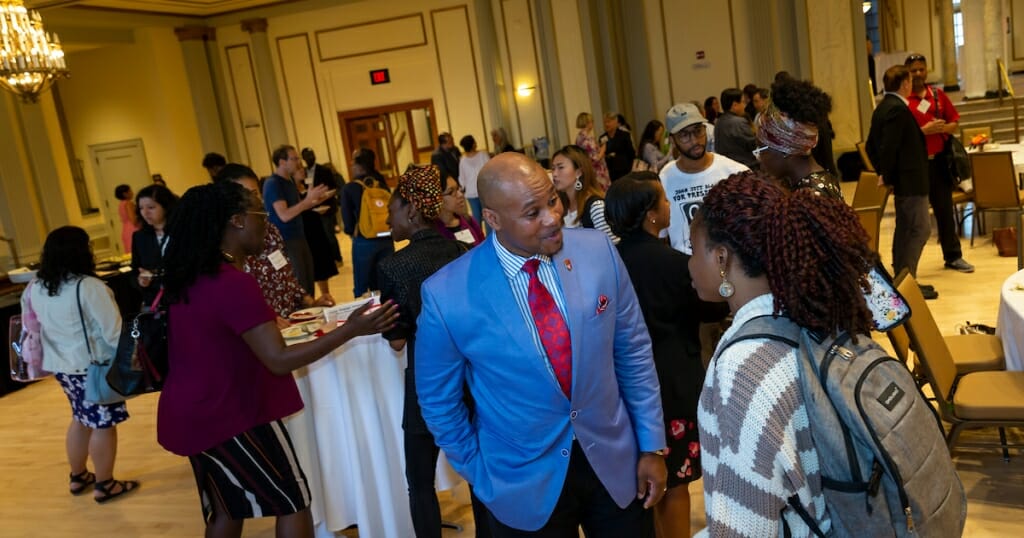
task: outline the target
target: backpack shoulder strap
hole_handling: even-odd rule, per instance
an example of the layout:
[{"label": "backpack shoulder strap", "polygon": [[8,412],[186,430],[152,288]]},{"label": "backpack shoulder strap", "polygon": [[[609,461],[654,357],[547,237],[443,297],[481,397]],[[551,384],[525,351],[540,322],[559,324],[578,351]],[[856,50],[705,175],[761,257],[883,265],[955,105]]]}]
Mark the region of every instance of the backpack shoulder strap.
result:
[{"label": "backpack shoulder strap", "polygon": [[741,341],[755,339],[767,339],[780,342],[795,348],[799,346],[799,339],[801,328],[794,322],[785,316],[764,315],[752,318],[743,324],[731,338],[719,347],[716,356],[721,354],[724,350]]}]

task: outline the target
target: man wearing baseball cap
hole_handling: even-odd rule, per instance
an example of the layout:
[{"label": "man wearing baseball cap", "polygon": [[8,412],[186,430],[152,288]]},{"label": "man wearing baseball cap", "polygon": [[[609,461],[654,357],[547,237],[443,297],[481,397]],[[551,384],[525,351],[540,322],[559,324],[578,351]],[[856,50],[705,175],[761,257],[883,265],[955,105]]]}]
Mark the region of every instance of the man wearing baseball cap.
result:
[{"label": "man wearing baseball cap", "polygon": [[665,125],[677,159],[664,167],[659,175],[671,208],[671,217],[668,232],[672,247],[688,255],[692,254],[692,246],[690,242],[690,223],[705,195],[716,183],[735,173],[749,171],[748,167],[724,156],[707,150],[707,126],[697,107],[691,103],[680,103],[670,108],[666,114]]}]

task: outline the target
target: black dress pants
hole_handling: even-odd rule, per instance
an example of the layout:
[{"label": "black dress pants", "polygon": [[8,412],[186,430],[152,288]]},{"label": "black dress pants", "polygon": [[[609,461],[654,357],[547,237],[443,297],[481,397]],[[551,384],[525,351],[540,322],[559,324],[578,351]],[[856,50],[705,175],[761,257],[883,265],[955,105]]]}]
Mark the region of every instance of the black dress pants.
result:
[{"label": "black dress pants", "polygon": [[929,161],[929,201],[936,221],[938,234],[944,261],[948,263],[962,258],[962,251],[959,238],[956,229],[956,218],[952,201],[953,186],[946,159],[943,154],[939,154]]},{"label": "black dress pants", "polygon": [[643,509],[643,500],[635,499],[624,509],[618,506],[598,478],[578,443],[574,441],[567,474],[561,494],[547,523],[538,531],[525,531],[506,526],[490,513],[490,532],[496,538],[579,538],[578,529],[581,525],[587,538],[654,538],[653,511]]},{"label": "black dress pants", "polygon": [[[404,433],[404,446],[406,461],[406,475],[411,513],[414,531],[417,538],[442,538],[442,522],[439,503],[435,488],[436,469],[439,452],[432,435],[424,426],[407,429]],[[471,502],[476,528],[475,538],[489,538],[489,514],[484,506],[473,494],[470,486]]]}]

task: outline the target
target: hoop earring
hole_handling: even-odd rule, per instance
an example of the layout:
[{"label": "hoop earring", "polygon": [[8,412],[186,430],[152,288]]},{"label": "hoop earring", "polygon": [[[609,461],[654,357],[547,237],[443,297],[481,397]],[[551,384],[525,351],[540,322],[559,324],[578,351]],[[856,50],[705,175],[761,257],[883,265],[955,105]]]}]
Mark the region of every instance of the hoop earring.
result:
[{"label": "hoop earring", "polygon": [[724,298],[728,298],[734,295],[735,291],[735,288],[733,284],[727,280],[726,273],[724,269],[720,269],[720,273],[722,280],[718,290],[719,294]]},{"label": "hoop earring", "polygon": [[575,191],[582,191],[583,189],[583,184],[581,180],[581,176],[577,176],[574,186]]}]

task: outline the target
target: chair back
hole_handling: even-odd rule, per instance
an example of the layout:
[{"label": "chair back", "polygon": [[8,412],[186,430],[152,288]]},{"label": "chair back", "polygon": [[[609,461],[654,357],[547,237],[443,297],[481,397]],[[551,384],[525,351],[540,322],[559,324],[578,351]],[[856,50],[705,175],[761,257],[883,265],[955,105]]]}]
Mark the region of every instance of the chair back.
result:
[{"label": "chair back", "polygon": [[912,313],[905,324],[911,345],[931,384],[941,408],[945,407],[951,396],[952,388],[957,376],[957,370],[948,346],[937,325],[914,278],[904,269],[895,279],[897,289],[907,302]]},{"label": "chair back", "polygon": [[1018,215],[1017,229],[1018,251],[1018,270],[1024,269],[1024,209]]},{"label": "chair back", "polygon": [[992,130],[991,126],[982,126],[978,127],[962,128],[960,139],[965,146],[970,144],[970,140],[975,136],[979,134],[985,134],[991,141],[992,137]]},{"label": "chair back", "polygon": [[890,191],[888,186],[878,186],[878,174],[866,171],[861,173],[858,182],[854,195],[853,201],[851,205],[854,209],[874,206],[878,208],[880,213],[884,211]]},{"label": "chair back", "polygon": [[993,151],[991,152],[975,152],[969,154],[971,163],[973,179],[975,203],[979,210],[1017,208],[1021,205],[1015,170],[1012,159],[1012,151]]},{"label": "chair back", "polygon": [[875,172],[875,168],[874,168],[868,155],[866,149],[866,142],[857,142],[855,145],[860,156],[863,165],[865,170],[871,172]]},{"label": "chair back", "polygon": [[881,208],[877,206],[869,206],[867,207],[857,207],[853,210],[856,212],[862,226],[867,233],[869,241],[868,244],[873,252],[878,252],[879,237],[880,233],[881,212]]},{"label": "chair back", "polygon": [[905,326],[899,325],[891,329],[886,333],[894,350],[896,357],[901,361],[907,364],[908,368],[912,366],[909,361],[910,359],[910,338]]}]

